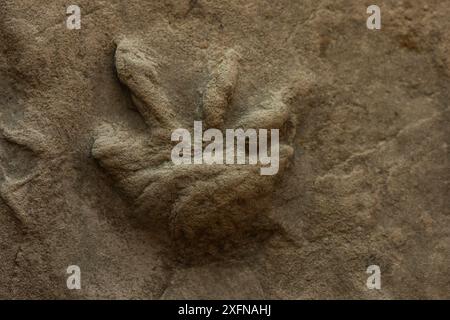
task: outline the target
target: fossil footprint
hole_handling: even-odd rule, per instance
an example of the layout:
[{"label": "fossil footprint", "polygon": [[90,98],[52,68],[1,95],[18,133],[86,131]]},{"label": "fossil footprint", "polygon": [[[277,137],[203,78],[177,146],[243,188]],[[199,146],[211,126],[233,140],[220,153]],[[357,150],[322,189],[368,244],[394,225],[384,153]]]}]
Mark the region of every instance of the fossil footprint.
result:
[{"label": "fossil footprint", "polygon": [[125,40],[118,44],[115,56],[115,62],[119,80],[131,90],[132,100],[148,127],[148,131],[144,134],[112,124],[103,124],[97,130],[91,154],[114,180],[120,190],[129,197],[135,208],[135,213],[149,224],[160,224],[166,226],[176,247],[185,251],[204,251],[210,254],[218,253],[224,248],[251,238],[257,241],[260,231],[270,227],[266,214],[270,208],[272,192],[276,181],[283,172],[293,154],[292,144],[295,132],[295,120],[288,107],[282,90],[272,93],[253,108],[247,110],[232,123],[227,119],[239,73],[240,54],[231,49],[226,51],[222,59],[211,74],[203,94],[201,106],[203,129],[214,128],[220,129],[233,128],[280,129],[280,148],[279,171],[276,176],[261,176],[259,165],[224,165],[220,164],[174,165],[170,157],[173,144],[170,139],[172,131],[178,128],[193,128],[185,119],[180,119],[176,108],[160,83],[158,73],[160,67],[155,59],[145,53],[133,42]]}]

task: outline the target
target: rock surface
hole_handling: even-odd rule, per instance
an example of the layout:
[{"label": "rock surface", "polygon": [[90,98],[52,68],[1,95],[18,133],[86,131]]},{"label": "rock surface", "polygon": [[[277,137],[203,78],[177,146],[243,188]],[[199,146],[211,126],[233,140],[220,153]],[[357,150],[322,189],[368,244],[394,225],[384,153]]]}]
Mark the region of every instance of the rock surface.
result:
[{"label": "rock surface", "polygon": [[[66,29],[66,1],[3,1],[0,7],[0,298],[134,298],[157,299],[196,298],[257,298],[292,299],[345,298],[450,298],[450,156],[448,146],[450,138],[450,6],[440,0],[380,1],[383,29],[376,31],[366,29],[366,4],[356,0],[301,0],[259,1],[173,0],[157,1],[81,0],[81,30]],[[143,161],[139,168],[153,166],[167,158],[168,148],[157,141],[168,139],[176,118],[191,124],[201,116],[213,126],[273,126],[281,129],[289,152],[277,181],[264,179],[247,168],[177,172],[173,170],[136,174],[134,182],[120,178],[135,169],[129,159]],[[82,269],[82,290],[66,289],[66,267],[77,264]],[[380,265],[382,277],[382,290],[367,290],[367,266]],[[172,218],[168,234],[153,216]],[[140,190],[151,178],[159,182],[156,188]]]}]

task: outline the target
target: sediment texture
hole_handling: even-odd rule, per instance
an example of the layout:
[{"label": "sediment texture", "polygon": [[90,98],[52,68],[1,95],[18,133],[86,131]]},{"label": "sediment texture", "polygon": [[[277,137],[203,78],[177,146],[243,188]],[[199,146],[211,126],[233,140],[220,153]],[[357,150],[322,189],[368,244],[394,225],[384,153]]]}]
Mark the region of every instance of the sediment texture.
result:
[{"label": "sediment texture", "polygon": [[[366,29],[366,5],[358,1],[114,1],[78,1],[82,11],[82,30],[68,30],[65,26],[65,1],[5,1],[0,2],[0,298],[138,298],[155,299],[194,298],[272,298],[277,299],[332,298],[449,298],[450,278],[449,116],[450,38],[450,10],[446,1],[381,1],[382,29],[374,32]],[[193,120],[202,120],[207,128],[280,128],[280,172],[275,176],[260,176],[258,166],[172,166],[170,134],[174,128],[192,128]],[[66,289],[66,267],[75,264],[82,269],[82,291]],[[366,267],[373,264],[381,266],[382,290],[366,289]]]}]

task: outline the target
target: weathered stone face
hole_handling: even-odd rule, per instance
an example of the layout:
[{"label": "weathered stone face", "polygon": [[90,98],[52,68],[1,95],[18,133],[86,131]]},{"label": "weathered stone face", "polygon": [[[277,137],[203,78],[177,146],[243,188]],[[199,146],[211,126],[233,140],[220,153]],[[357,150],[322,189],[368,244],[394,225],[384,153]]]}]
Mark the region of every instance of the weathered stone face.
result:
[{"label": "weathered stone face", "polygon": [[[444,1],[379,2],[382,22],[380,31],[366,29],[367,9],[360,1],[200,1],[80,1],[81,29],[67,27],[65,1],[1,1],[0,7],[0,298],[448,298],[450,253],[449,228],[449,70],[450,9]],[[202,120],[206,129],[265,128],[280,130],[280,170],[275,176],[261,176],[259,165],[209,165],[175,166],[170,159],[173,143],[169,137],[175,128],[191,128],[195,120]],[[82,290],[66,289],[67,266],[79,265],[82,275]],[[381,267],[382,289],[368,290],[366,268],[371,265]]]}]

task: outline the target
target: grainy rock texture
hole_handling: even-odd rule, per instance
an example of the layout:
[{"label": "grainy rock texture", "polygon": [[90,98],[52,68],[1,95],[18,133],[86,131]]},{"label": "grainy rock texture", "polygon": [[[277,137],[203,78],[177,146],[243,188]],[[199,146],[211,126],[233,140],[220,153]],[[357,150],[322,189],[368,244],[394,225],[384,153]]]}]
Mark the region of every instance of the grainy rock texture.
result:
[{"label": "grainy rock texture", "polygon": [[[81,0],[81,30],[67,30],[65,22],[67,1],[0,0],[0,298],[133,298],[156,299],[195,298],[258,298],[293,299],[344,298],[450,298],[450,162],[449,145],[450,8],[446,0],[377,1],[382,13],[382,30],[374,31],[366,29],[368,3],[355,0],[301,0],[259,1],[173,0],[157,1]],[[275,176],[260,176],[258,166],[198,166],[174,167],[170,161],[170,133],[177,127],[191,128],[194,120],[202,120],[210,128],[280,128],[280,172]],[[82,273],[82,290],[66,289],[66,267],[78,264]],[[380,265],[382,277],[382,290],[367,290],[367,266]]]}]

